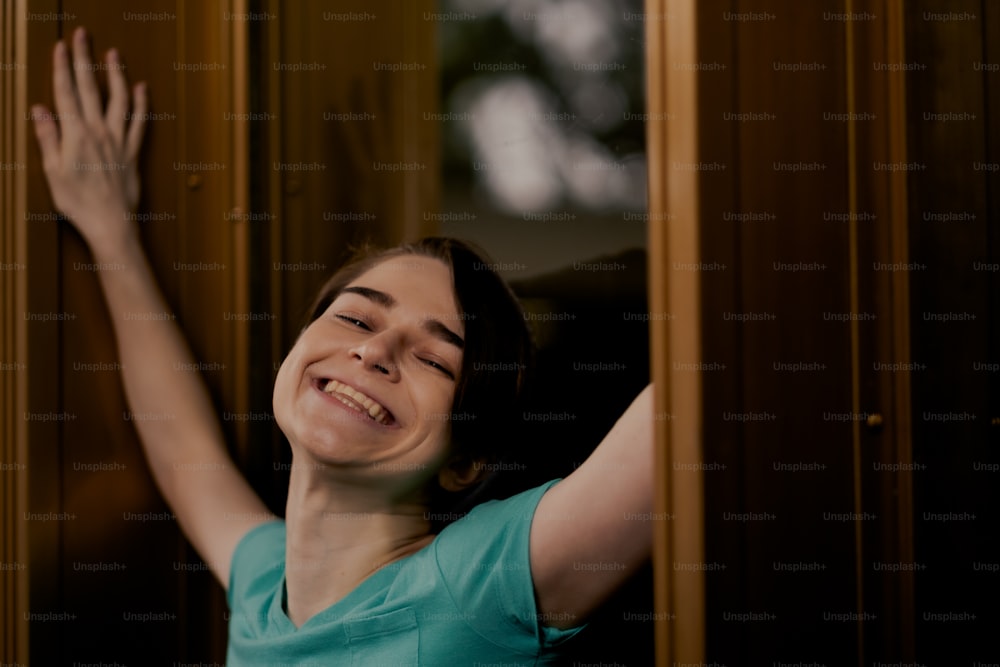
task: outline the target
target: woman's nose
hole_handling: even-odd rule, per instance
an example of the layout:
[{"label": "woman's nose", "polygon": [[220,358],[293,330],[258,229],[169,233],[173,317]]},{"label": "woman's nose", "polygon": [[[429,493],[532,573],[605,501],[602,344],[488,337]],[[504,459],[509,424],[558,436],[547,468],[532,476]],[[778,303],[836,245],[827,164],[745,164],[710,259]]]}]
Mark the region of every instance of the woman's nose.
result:
[{"label": "woman's nose", "polygon": [[366,339],[352,347],[350,351],[352,356],[362,362],[365,368],[375,371],[387,376],[392,380],[398,379],[400,372],[398,349],[398,340],[391,332],[383,331]]}]

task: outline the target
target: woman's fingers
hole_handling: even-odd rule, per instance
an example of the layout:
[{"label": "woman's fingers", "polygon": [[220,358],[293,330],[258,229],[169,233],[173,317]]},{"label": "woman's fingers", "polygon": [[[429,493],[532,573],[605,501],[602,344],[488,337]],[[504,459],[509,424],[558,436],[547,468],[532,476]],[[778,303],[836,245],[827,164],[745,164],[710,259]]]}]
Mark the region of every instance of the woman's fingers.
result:
[{"label": "woman's fingers", "polygon": [[133,98],[133,111],[125,143],[125,151],[126,161],[131,162],[135,161],[140,150],[146,121],[148,104],[146,83],[139,83],[134,87]]},{"label": "woman's fingers", "polygon": [[68,51],[64,42],[60,41],[55,44],[53,56],[54,61],[53,70],[53,87],[55,106],[61,129],[64,137],[78,134],[81,120],[79,102],[71,73],[70,72]]},{"label": "woman's fingers", "polygon": [[102,126],[104,117],[99,90],[95,79],[93,63],[91,61],[89,45],[84,29],[78,28],[75,32],[73,38],[74,73],[81,107],[85,121],[93,127]]},{"label": "woman's fingers", "polygon": [[104,120],[117,145],[123,144],[125,134],[126,118],[128,107],[128,90],[123,69],[120,63],[120,58],[117,50],[112,49],[107,52],[109,98]]},{"label": "woman's fingers", "polygon": [[48,109],[40,105],[35,105],[32,109],[32,115],[34,122],[35,132],[41,151],[44,168],[46,172],[54,172],[60,163],[59,140],[59,133],[53,116]]},{"label": "woman's fingers", "polygon": [[142,85],[135,87],[134,118],[129,120],[129,89],[118,52],[113,49],[107,53],[108,87],[108,105],[103,104],[85,32],[80,28],[73,35],[71,45],[61,40],[54,48],[53,81],[56,113],[52,114],[42,105],[32,107],[32,117],[45,171],[55,207],[69,218],[89,242],[122,232],[125,218],[119,213],[122,208],[135,206],[140,196],[136,160],[141,145],[146,115],[147,93]]}]

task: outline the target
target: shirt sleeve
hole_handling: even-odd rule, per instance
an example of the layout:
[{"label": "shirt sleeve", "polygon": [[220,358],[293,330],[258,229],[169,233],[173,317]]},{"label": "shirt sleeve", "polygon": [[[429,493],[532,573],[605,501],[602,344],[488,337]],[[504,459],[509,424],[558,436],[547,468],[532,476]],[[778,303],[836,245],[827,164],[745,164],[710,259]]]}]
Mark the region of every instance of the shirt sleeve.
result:
[{"label": "shirt sleeve", "polygon": [[535,510],[543,494],[560,480],[554,480],[501,501],[490,501],[476,507],[465,517],[444,529],[435,541],[437,561],[441,576],[461,618],[483,636],[496,644],[528,654],[535,654],[541,649],[556,646],[579,632],[583,626],[565,630],[549,627],[537,608],[530,568],[529,535]]},{"label": "shirt sleeve", "polygon": [[265,586],[272,583],[268,574],[277,572],[280,579],[280,572],[275,568],[285,559],[285,522],[279,520],[266,522],[253,527],[241,538],[234,550],[230,565],[229,582],[227,590],[227,602],[231,610],[234,606],[234,601],[245,600],[252,590],[261,585]]}]

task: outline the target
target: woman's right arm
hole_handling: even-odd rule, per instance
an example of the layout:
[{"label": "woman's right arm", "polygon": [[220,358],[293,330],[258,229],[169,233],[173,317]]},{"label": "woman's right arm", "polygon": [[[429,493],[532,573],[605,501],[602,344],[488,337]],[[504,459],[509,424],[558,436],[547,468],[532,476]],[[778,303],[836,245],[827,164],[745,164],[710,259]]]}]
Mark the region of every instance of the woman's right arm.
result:
[{"label": "woman's right arm", "polygon": [[76,226],[90,247],[114,326],[127,399],[151,470],[161,492],[176,515],[183,531],[224,587],[228,586],[230,560],[238,542],[252,526],[274,518],[234,465],[227,452],[218,419],[205,386],[196,372],[192,372],[193,358],[174,318],[160,319],[156,316],[170,311],[162,297],[140,243],[132,213],[137,202],[139,190],[136,160],[141,144],[146,98],[144,86],[136,86],[131,123],[126,121],[129,103],[126,82],[115,51],[108,52],[109,102],[104,112],[94,77],[86,36],[81,28],[73,35],[74,80],[65,43],[57,44],[54,54],[55,117],[42,107],[34,108],[35,126],[45,171],[56,207]]}]

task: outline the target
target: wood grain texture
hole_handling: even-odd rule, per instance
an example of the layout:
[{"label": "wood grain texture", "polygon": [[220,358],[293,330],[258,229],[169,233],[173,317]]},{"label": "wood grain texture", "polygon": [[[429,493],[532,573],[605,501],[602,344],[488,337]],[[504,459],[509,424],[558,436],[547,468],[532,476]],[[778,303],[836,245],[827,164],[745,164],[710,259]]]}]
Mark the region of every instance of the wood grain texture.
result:
[{"label": "wood grain texture", "polygon": [[[3,48],[21,47],[34,73],[26,90],[2,100],[14,110],[38,100],[51,104],[49,55],[55,39],[84,24],[91,34],[98,60],[111,45],[123,53],[130,81],[146,80],[152,100],[142,161],[144,192],[139,221],[143,241],[172,312],[187,332],[199,369],[209,386],[234,455],[266,497],[281,496],[271,454],[282,445],[269,424],[272,371],[297,331],[298,317],[318,284],[342,259],[347,244],[366,238],[390,244],[432,232],[423,214],[436,208],[438,122],[424,116],[437,110],[435,27],[422,16],[432,3],[396,3],[362,29],[329,15],[329,5],[317,2],[250,10],[242,0],[213,3],[162,0],[141,6],[119,0],[104,3],[32,3],[22,43],[5,33]],[[17,656],[26,656],[29,624],[31,662],[52,664],[76,661],[148,664],[149,646],[161,647],[172,661],[221,663],[225,656],[227,615],[223,594],[175,526],[147,471],[131,420],[118,377],[113,334],[89,255],[74,231],[54,220],[11,226],[7,214],[26,201],[28,212],[47,213],[51,206],[25,121],[9,128],[22,154],[28,149],[27,170],[12,187],[19,197],[5,198],[4,237],[26,246],[29,282],[4,274],[5,304],[39,313],[67,313],[60,321],[35,319],[4,322],[4,351],[24,348],[30,375],[13,375],[5,417],[24,404],[31,413],[70,415],[64,420],[10,422],[17,451],[30,450],[32,465],[17,493],[31,492],[17,508],[71,515],[72,520],[4,522],[12,531],[23,530],[30,568],[16,579],[21,598],[5,593],[5,606],[71,614],[68,622],[5,622],[4,629],[20,637]],[[363,223],[333,218],[345,212],[371,213]],[[334,120],[338,113],[366,113],[366,121]],[[376,12],[359,2],[336,12]],[[23,2],[3,7],[27,17]],[[135,615],[151,612],[161,620],[141,620]],[[24,598],[30,576],[31,602]]]},{"label": "wood grain texture", "polygon": [[654,545],[657,663],[663,665],[679,662],[700,665],[705,659],[704,571],[676,569],[672,563],[701,563],[704,559],[703,477],[698,465],[702,459],[702,374],[676,371],[678,364],[685,368],[701,360],[700,274],[676,268],[700,262],[700,173],[680,166],[704,160],[699,111],[698,73],[675,65],[695,61],[700,55],[697,28],[701,9],[693,2],[646,2],[647,68],[647,151],[650,167],[648,245],[650,256],[649,309],[660,316],[651,319],[651,375],[656,387],[655,404],[657,485],[654,501]]}]

